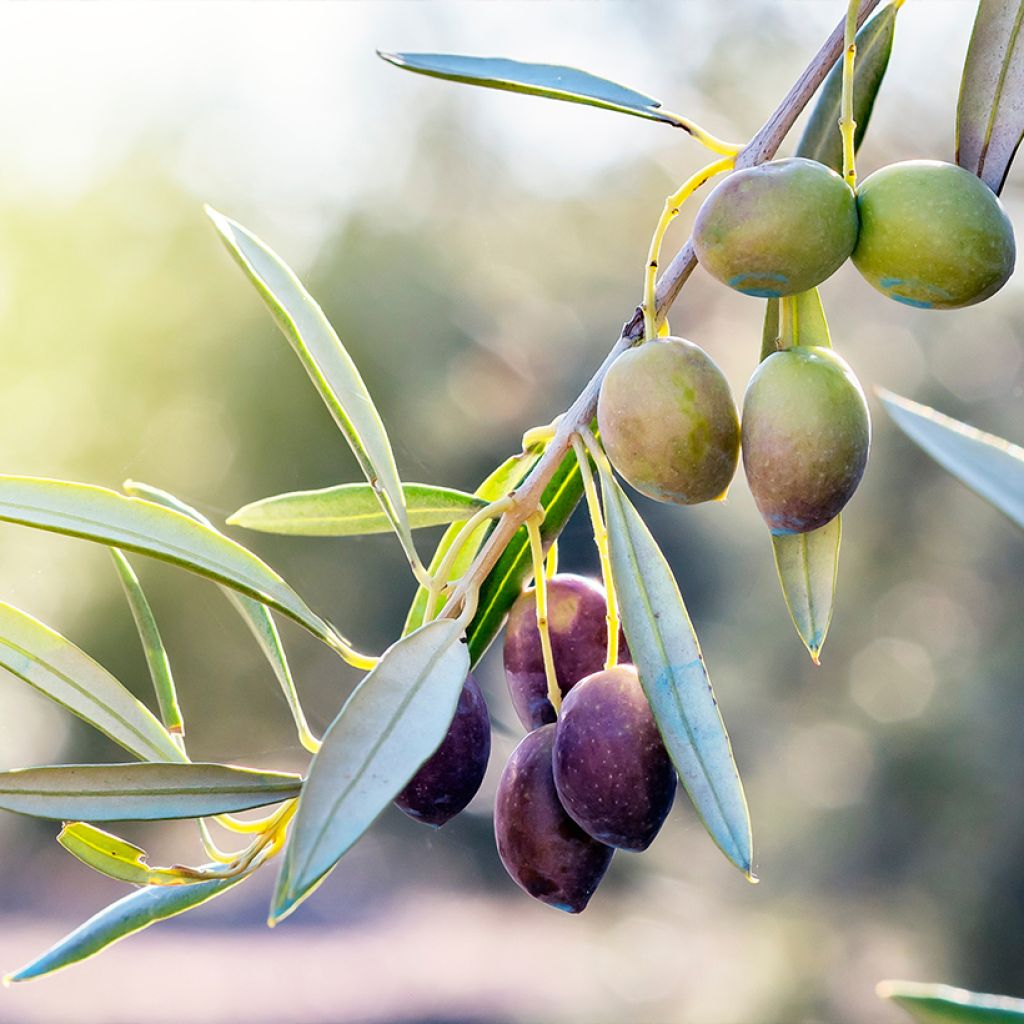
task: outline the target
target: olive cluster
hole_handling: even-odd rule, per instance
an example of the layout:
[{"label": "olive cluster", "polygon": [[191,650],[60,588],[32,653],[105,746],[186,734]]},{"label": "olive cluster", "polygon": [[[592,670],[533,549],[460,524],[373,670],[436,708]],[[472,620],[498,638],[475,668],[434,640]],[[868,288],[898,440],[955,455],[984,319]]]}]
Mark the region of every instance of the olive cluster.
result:
[{"label": "olive cluster", "polygon": [[[617,471],[639,491],[658,500],[689,504],[724,497],[741,455],[756,506],[774,534],[805,533],[825,525],[837,515],[853,494],[866,466],[871,426],[863,392],[849,365],[828,346],[796,344],[768,355],[752,376],[743,401],[742,428],[725,378],[708,354],[692,342],[672,337],[652,340],[623,354],[611,367],[602,384],[597,415],[604,448]],[[890,298],[921,308],[954,309],[980,302],[997,292],[1012,274],[1016,255],[1012,226],[997,196],[976,176],[954,164],[912,160],[883,168],[866,179],[856,193],[838,173],[815,161],[794,157],[733,172],[712,191],[700,209],[694,226],[694,247],[699,263],[720,281],[746,295],[781,299],[814,289],[849,258],[869,283]]]}]

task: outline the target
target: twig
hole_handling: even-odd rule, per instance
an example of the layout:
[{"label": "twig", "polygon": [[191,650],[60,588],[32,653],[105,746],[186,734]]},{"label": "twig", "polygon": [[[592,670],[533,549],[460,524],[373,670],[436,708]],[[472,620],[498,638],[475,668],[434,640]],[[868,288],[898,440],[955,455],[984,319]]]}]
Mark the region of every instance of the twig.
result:
[{"label": "twig", "polygon": [[[470,568],[453,591],[441,615],[450,617],[455,614],[469,592],[475,590],[490,571],[516,532],[537,508],[545,487],[571,448],[573,434],[590,424],[595,414],[598,394],[607,370],[620,354],[635,344],[643,333],[643,313],[639,306],[623,328],[619,338],[587,385],[559,421],[557,429],[544,454],[514,494],[512,506],[501,518]],[[845,16],[797,80],[781,103],[736,158],[735,168],[740,169],[760,164],[772,158],[799,116],[843,51]],[[691,236],[677,253],[657,283],[656,306],[658,319],[666,314],[697,264]],[[858,28],[880,4],[882,0],[862,0],[858,17]]]}]

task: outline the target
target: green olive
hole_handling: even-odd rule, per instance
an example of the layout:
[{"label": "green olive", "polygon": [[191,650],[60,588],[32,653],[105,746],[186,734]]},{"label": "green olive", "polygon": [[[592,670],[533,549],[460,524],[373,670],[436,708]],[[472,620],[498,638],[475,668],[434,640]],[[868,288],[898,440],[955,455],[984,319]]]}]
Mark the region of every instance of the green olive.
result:
[{"label": "green olive", "polygon": [[701,265],[720,281],[744,294],[772,298],[808,291],[829,277],[848,259],[857,241],[858,221],[854,193],[838,173],[818,162],[800,157],[775,161],[735,172],[723,180],[706,199],[697,216],[693,234],[696,254]]},{"label": "green olive", "polygon": [[861,223],[860,237],[851,259],[870,285],[891,298],[916,307],[943,309],[959,308],[982,301],[998,291],[1012,274],[1015,261],[1015,245],[1012,225],[999,199],[984,182],[963,168],[944,162],[918,160],[889,165],[866,178],[859,188],[858,201]]},{"label": "green olive", "polygon": [[722,497],[734,475],[739,455],[739,424],[736,408],[726,379],[714,361],[698,345],[680,338],[665,338],[647,342],[622,354],[612,365],[603,380],[596,413],[603,445],[614,467],[633,487],[656,500],[692,504]]},{"label": "green olive", "polygon": [[870,420],[865,396],[849,365],[831,349],[808,346],[776,352],[763,361],[750,379],[744,398],[742,422],[742,449],[745,472],[758,509],[774,534],[807,533],[830,522],[851,498],[863,474],[870,445]]}]

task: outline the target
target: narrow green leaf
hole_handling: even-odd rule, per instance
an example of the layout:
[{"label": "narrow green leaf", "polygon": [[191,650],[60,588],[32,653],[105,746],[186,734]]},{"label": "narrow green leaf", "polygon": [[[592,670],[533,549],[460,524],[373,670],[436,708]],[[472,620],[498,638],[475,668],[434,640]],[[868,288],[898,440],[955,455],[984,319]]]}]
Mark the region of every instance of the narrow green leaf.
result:
[{"label": "narrow green leaf", "polygon": [[326,733],[320,750],[312,760],[284,856],[270,917],[271,924],[290,914],[392,801],[445,738],[469,669],[469,659],[460,624],[451,619],[432,622],[392,645],[349,698]]},{"label": "narrow green leaf", "polygon": [[[248,627],[271,666],[298,729],[300,737],[306,740],[313,738],[304,714],[280,635],[269,609],[263,604],[228,587],[221,587],[222,591]],[[126,492],[179,512],[213,530],[213,524],[198,511],[166,491],[140,482],[128,480],[123,485]]]},{"label": "narrow green leaf", "polygon": [[762,346],[760,356],[760,362],[770,355],[779,350],[780,330],[780,322],[779,299],[767,299],[766,310],[762,336]]},{"label": "narrow green leaf", "polygon": [[[897,8],[891,4],[885,7],[862,28],[856,37],[857,49],[854,78],[855,148],[859,148],[867,129],[876,98],[888,65],[894,37]],[[842,169],[842,141],[838,125],[841,113],[842,63],[841,58],[832,69],[824,82],[796,152],[797,156],[813,159],[838,171]]]},{"label": "narrow green leaf", "polygon": [[976,429],[925,406],[879,388],[878,393],[887,412],[902,431],[946,470],[1019,526],[1024,528],[1024,449],[1003,439]]},{"label": "narrow green leaf", "polygon": [[121,838],[84,822],[66,823],[57,837],[59,843],[81,862],[99,873],[114,879],[136,885],[178,885],[195,880],[195,870],[181,867],[152,867],[147,864],[145,851]]},{"label": "narrow green leaf", "polygon": [[53,820],[117,821],[122,820],[156,820],[201,817],[265,806],[298,796],[303,780],[294,774],[261,771],[218,764],[177,763],[130,763],[126,764],[50,766],[0,772],[0,809]]},{"label": "narrow green leaf", "polygon": [[[519,528],[480,587],[477,611],[467,631],[467,636],[472,664],[476,665],[501,629],[510,608],[533,573],[527,529]],[[542,494],[541,503],[546,513],[540,529],[546,547],[557,538],[583,496],[583,486],[575,454],[570,452],[561,463]]]},{"label": "narrow green leaf", "polygon": [[390,53],[377,51],[381,58],[397,67],[420,74],[462,83],[598,107],[669,124],[676,124],[673,118],[660,110],[661,104],[658,100],[618,84],[571,67],[521,62],[507,59],[424,53]]},{"label": "narrow green leaf", "polygon": [[791,297],[792,321],[788,326],[789,336],[787,340],[793,345],[831,348],[832,344],[829,329],[819,291],[814,288]]},{"label": "narrow green leaf", "polygon": [[642,685],[671,759],[704,825],[724,854],[752,880],[752,842],[749,812],[725,727],[710,682],[700,647],[671,569],[636,509],[606,467],[599,466],[614,583],[624,631]]},{"label": "narrow green leaf", "polygon": [[357,368],[321,309],[288,266],[264,243],[241,225],[208,207],[207,212],[229,251],[257,289],[287,339],[292,346],[346,439],[410,559],[416,556],[405,506],[402,487],[390,442],[383,423]]},{"label": "narrow green leaf", "polygon": [[154,615],[136,574],[127,559],[119,549],[111,547],[110,552],[123,587],[141,640],[164,725],[172,733],[183,735],[184,725],[169,660]]},{"label": "narrow green leaf", "polygon": [[963,72],[956,122],[956,163],[982,178],[997,195],[1001,190],[1024,133],[1024,103],[1019,99],[1024,92],[1024,40],[1021,29],[1024,18],[1024,0],[980,0]]},{"label": "narrow green leaf", "polygon": [[[246,505],[228,518],[227,523],[266,533],[311,536],[354,536],[389,532],[393,527],[381,508],[375,492],[369,484],[356,483],[334,486],[318,490],[294,492],[269,497]],[[457,490],[414,483],[405,483],[403,489],[410,527],[414,529],[447,524],[468,518],[487,503],[478,498]]]},{"label": "narrow green leaf", "polygon": [[188,911],[221,894],[245,879],[247,874],[233,877],[177,886],[156,886],[144,888],[131,893],[102,910],[33,961],[4,978],[4,984],[26,981],[42,977],[91,957],[113,944],[158,922]]},{"label": "narrow green leaf", "polygon": [[884,981],[877,986],[878,996],[897,1003],[921,1024],[1024,1024],[1024,1001],[1003,996],[973,993],[963,989],[939,984],[927,984],[899,981]]},{"label": "narrow green leaf", "polygon": [[255,597],[290,616],[329,645],[336,635],[330,626],[312,611],[278,574],[242,545],[174,510],[93,485],[32,477],[0,476],[0,519],[149,555],[179,566]]},{"label": "narrow green leaf", "polygon": [[820,652],[824,644],[833,615],[841,537],[841,516],[836,516],[830,523],[809,533],[771,536],[777,570],[785,601],[794,625],[815,664],[819,663]]},{"label": "narrow green leaf", "polygon": [[[482,482],[474,494],[485,503],[491,503],[511,493],[538,460],[536,455],[522,453],[509,458]],[[494,523],[481,523],[466,540],[448,575],[448,581],[457,579],[467,571]],[[422,625],[429,595],[427,590],[421,586],[417,592],[403,628],[403,635],[407,635]],[[439,571],[443,560],[461,531],[463,523],[455,523],[442,535],[429,566],[429,571],[433,575]]]},{"label": "narrow green leaf", "polygon": [[0,666],[99,730],[132,754],[146,761],[185,761],[184,756],[171,736],[155,716],[114,677],[71,642],[36,619],[8,604],[0,602]]}]

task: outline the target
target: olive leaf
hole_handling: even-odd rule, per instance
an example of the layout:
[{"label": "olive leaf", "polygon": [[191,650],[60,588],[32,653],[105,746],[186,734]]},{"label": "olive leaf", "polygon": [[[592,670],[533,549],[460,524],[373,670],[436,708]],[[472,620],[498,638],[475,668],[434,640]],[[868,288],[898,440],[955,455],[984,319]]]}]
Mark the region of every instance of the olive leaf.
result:
[{"label": "olive leaf", "polygon": [[[853,103],[856,126],[854,145],[858,149],[865,135],[875,102],[889,63],[896,24],[897,5],[889,4],[867,23],[856,36],[857,49],[854,73]],[[812,159],[824,164],[839,172],[842,168],[842,140],[839,128],[842,87],[842,61],[840,57],[821,87],[818,98],[796,150],[796,156]]]},{"label": "olive leaf", "polygon": [[[309,747],[314,747],[313,738],[304,714],[280,635],[271,613],[265,605],[228,587],[221,587],[222,591],[250,630],[271,666],[297,727],[300,736]],[[213,530],[213,524],[194,508],[167,492],[141,482],[129,480],[122,484],[126,492],[174,510]]]},{"label": "olive leaf", "polygon": [[444,740],[470,667],[461,624],[447,618],[430,623],[392,645],[348,699],[323,738],[321,749],[313,758],[286,848],[270,915],[271,924],[289,915],[363,834]]},{"label": "olive leaf", "polygon": [[293,272],[271,249],[245,228],[207,206],[207,213],[229,251],[257,289],[287,339],[292,346],[346,439],[375,494],[382,510],[392,525],[411,562],[418,561],[406,511],[403,490],[388,435],[358,369],[321,309]]},{"label": "olive leaf", "polygon": [[903,432],[946,470],[1020,527],[1024,528],[1024,448],[953,419],[929,407],[902,397],[884,389],[876,390],[889,416]]},{"label": "olive leaf", "polygon": [[985,181],[996,194],[1000,193],[1024,132],[1024,40],[1021,29],[1024,18],[1024,0],[980,0],[963,72],[956,121],[956,162]]},{"label": "olive leaf", "polygon": [[[513,536],[480,587],[477,610],[467,632],[467,636],[472,665],[476,665],[501,629],[510,608],[521,592],[525,582],[532,575],[532,561],[527,531],[523,526]],[[556,538],[582,498],[583,484],[575,454],[570,451],[552,476],[541,497],[541,504],[545,512],[540,534],[546,546]]]},{"label": "olive leaf", "polygon": [[[536,462],[539,456],[522,453],[511,457],[495,469],[477,488],[475,495],[485,503],[496,501],[514,490]],[[464,542],[452,565],[447,582],[459,578],[468,570],[485,538],[493,527],[493,522],[481,523]],[[403,628],[403,635],[407,635],[422,625],[429,596],[427,589],[421,586],[417,591]],[[440,571],[441,564],[460,533],[463,524],[455,523],[442,536],[429,565],[429,572],[433,575]]]},{"label": "olive leaf", "polygon": [[286,773],[266,772],[220,764],[179,763],[132,763],[127,764],[50,766],[0,772],[0,809],[37,817],[59,820],[114,821],[125,820],[158,820],[201,817],[265,806],[298,796],[303,782],[299,776]]},{"label": "olive leaf", "polygon": [[67,639],[30,615],[6,603],[0,602],[0,666],[99,730],[136,757],[149,761],[185,761],[184,756],[172,737],[156,717],[113,676]]},{"label": "olive leaf", "polygon": [[1024,1024],[1024,1001],[1003,996],[974,993],[947,985],[915,983],[902,981],[883,981],[877,987],[878,996],[895,1002],[920,1024]]},{"label": "olive leaf", "polygon": [[[369,484],[355,483],[334,486],[316,490],[292,492],[270,497],[245,505],[227,519],[227,524],[267,533],[310,536],[353,536],[390,532],[392,524],[381,509],[376,493]],[[487,503],[479,498],[454,489],[406,482],[402,488],[411,529],[443,525],[466,519]]]},{"label": "olive leaf", "polygon": [[123,587],[141,640],[164,726],[173,734],[184,734],[184,723],[177,697],[176,688],[167,653],[151,608],[135,572],[124,554],[118,548],[111,548],[110,552]]},{"label": "olive leaf", "polygon": [[84,822],[72,822],[64,825],[57,837],[61,846],[88,867],[110,878],[136,885],[178,885],[196,880],[196,870],[182,867],[151,867],[146,861],[147,855],[143,849],[119,837]]},{"label": "olive leaf", "polygon": [[85,539],[155,557],[177,565],[263,601],[288,615],[329,645],[337,636],[327,623],[315,614],[279,575],[246,548],[213,529],[174,510],[98,486],[58,480],[0,475],[0,520]]},{"label": "olive leaf", "polygon": [[221,894],[249,876],[243,874],[227,878],[175,886],[150,886],[133,892],[103,909],[40,956],[18,970],[5,976],[4,984],[27,981],[45,976],[94,956],[109,946],[158,922],[188,911]]},{"label": "olive leaf", "polygon": [[598,107],[669,124],[678,125],[673,118],[660,110],[660,101],[631,89],[572,67],[522,62],[506,59],[430,53],[392,53],[377,51],[380,57],[394,66],[420,74],[461,83]]},{"label": "olive leaf", "polygon": [[697,812],[715,843],[737,867],[752,879],[752,842],[749,812],[725,726],[714,695],[698,641],[670,567],[642,519],[606,466],[599,464],[613,578],[625,636],[642,685],[669,754]]}]

